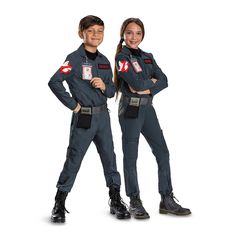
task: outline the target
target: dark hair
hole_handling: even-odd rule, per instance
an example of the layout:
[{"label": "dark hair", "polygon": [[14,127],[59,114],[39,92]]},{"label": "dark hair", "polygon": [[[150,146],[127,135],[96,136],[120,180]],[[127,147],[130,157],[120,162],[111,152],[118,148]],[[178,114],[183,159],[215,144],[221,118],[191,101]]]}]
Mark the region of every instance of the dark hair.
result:
[{"label": "dark hair", "polygon": [[97,25],[104,26],[104,23],[99,17],[91,15],[89,15],[85,17],[80,20],[79,27],[79,31],[81,32],[87,29],[91,26]]},{"label": "dark hair", "polygon": [[[120,41],[118,45],[117,44],[117,48],[115,56],[116,57],[121,50],[122,48],[122,44],[124,41],[124,33],[129,23],[134,23],[138,25],[139,25],[142,31],[142,40],[143,40],[145,33],[145,31],[143,23],[139,18],[127,18],[123,23],[121,27],[120,34]],[[120,88],[120,82],[117,77],[117,69],[115,65],[114,72],[114,81],[116,88],[116,100],[118,97],[119,92]]]}]

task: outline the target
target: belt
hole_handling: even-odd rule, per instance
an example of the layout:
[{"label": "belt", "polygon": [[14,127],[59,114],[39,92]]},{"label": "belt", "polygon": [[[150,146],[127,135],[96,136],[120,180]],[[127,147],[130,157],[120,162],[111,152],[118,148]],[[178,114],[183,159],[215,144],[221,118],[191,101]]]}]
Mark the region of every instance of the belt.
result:
[{"label": "belt", "polygon": [[[140,104],[138,105],[152,105],[152,102],[153,98],[151,97],[140,97]],[[131,97],[125,96],[124,95],[121,97],[121,101],[125,101],[124,102],[129,104]]]},{"label": "belt", "polygon": [[81,106],[81,108],[79,112],[82,114],[87,114],[89,115],[98,113],[102,112],[107,111],[107,104],[103,104],[103,105],[95,107],[91,107]]}]

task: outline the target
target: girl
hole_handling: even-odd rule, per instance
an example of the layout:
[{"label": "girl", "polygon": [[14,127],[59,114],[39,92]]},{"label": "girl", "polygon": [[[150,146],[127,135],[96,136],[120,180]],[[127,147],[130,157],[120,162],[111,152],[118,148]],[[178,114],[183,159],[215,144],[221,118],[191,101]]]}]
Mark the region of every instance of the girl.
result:
[{"label": "girl", "polygon": [[[145,32],[143,24],[140,19],[134,18],[129,18],[123,22],[120,33],[121,38],[117,48],[116,56],[115,83],[118,95],[119,90],[122,94],[119,105],[119,120],[122,132],[122,142],[124,157],[123,161],[126,193],[130,198],[130,212],[135,218],[140,219],[149,218],[149,215],[143,206],[140,198],[140,194],[137,176],[137,171],[136,164],[138,153],[138,147],[140,132],[144,136],[150,146],[158,164],[159,190],[161,197],[159,212],[164,214],[171,213],[177,215],[187,215],[191,213],[189,209],[184,208],[175,202],[172,189],[169,160],[169,152],[152,103],[153,96],[168,86],[167,82],[167,78],[156,63],[152,55],[143,51],[138,47],[144,37]],[[124,40],[125,46],[121,47]]]},{"label": "girl", "polygon": [[[104,32],[104,23],[99,17],[89,15],[85,17],[80,21],[79,28],[79,35],[83,42],[77,50],[68,55],[65,62],[49,81],[49,86],[58,99],[66,106],[73,111],[70,134],[70,139],[65,163],[57,184],[58,190],[55,199],[55,204],[53,209],[51,218],[52,222],[65,222],[65,200],[68,194],[71,190],[78,172],[83,158],[88,148],[92,141],[95,143],[102,162],[107,187],[109,187],[110,203],[110,212],[120,219],[130,218],[130,215],[125,206],[120,196],[120,176],[116,166],[116,158],[113,145],[109,114],[107,107],[107,97],[112,98],[115,93],[115,87],[112,81],[112,73],[109,61],[106,57],[97,50],[97,48],[103,40]],[[72,96],[68,93],[63,85],[64,80],[67,82]],[[96,175],[91,173],[92,177],[96,183]]]}]

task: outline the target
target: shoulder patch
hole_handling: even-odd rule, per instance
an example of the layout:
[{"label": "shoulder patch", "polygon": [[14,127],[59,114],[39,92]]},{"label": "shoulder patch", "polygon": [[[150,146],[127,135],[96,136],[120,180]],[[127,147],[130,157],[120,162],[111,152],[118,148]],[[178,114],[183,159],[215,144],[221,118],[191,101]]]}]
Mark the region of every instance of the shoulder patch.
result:
[{"label": "shoulder patch", "polygon": [[70,71],[71,73],[72,67],[69,63],[69,61],[67,61],[65,62],[64,63],[60,68],[60,70],[59,68],[60,73],[64,74],[68,74]]},{"label": "shoulder patch", "polygon": [[123,72],[128,72],[130,65],[128,62],[129,61],[124,60],[120,60],[118,63],[119,67],[118,66],[118,71]]}]

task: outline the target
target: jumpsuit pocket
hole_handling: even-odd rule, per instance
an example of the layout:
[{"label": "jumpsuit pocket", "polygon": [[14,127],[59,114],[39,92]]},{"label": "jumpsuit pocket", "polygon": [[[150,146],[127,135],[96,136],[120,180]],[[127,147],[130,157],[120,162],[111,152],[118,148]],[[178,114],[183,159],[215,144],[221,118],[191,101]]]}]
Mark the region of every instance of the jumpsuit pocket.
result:
[{"label": "jumpsuit pocket", "polygon": [[77,128],[80,128],[89,129],[91,126],[92,115],[83,114],[79,113],[78,116]]},{"label": "jumpsuit pocket", "polygon": [[139,113],[140,101],[142,99],[135,97],[131,97],[129,101],[129,103],[125,111],[124,116],[127,118],[138,118]]},{"label": "jumpsuit pocket", "polygon": [[92,115],[92,108],[90,107],[81,107],[80,112],[79,110],[78,117],[77,128],[81,128],[88,129],[91,127]]},{"label": "jumpsuit pocket", "polygon": [[139,106],[137,107],[138,106],[134,106],[128,105],[126,109],[125,108],[125,112],[124,114],[125,118],[133,118],[133,119],[138,117],[139,111]]}]

